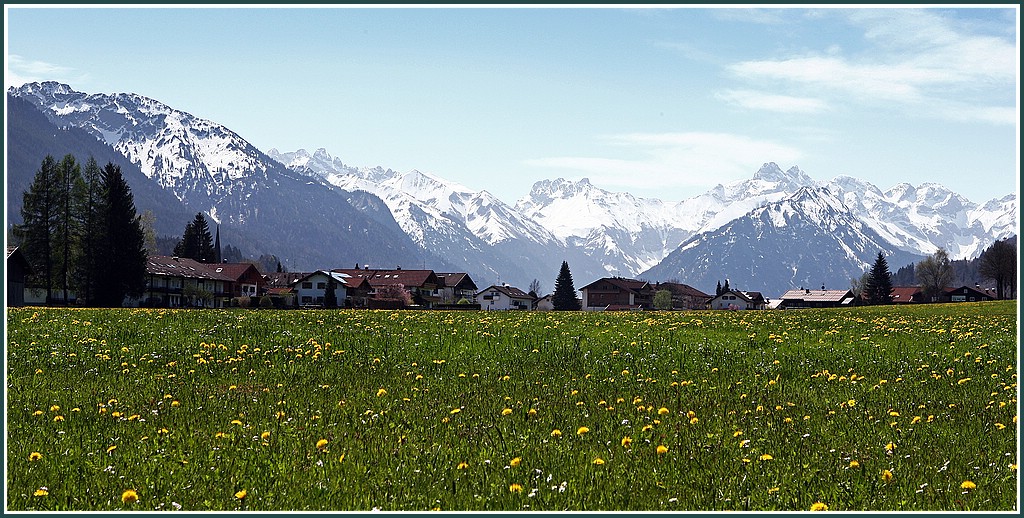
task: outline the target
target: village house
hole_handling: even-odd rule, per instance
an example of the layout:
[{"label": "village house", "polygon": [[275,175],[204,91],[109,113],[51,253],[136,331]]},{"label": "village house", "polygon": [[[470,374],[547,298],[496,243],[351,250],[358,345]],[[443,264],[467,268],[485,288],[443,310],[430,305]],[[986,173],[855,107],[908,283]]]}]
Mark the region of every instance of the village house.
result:
[{"label": "village house", "polygon": [[699,310],[706,309],[709,301],[714,297],[686,284],[667,282],[657,283],[653,286],[655,295],[658,291],[667,290],[671,293],[673,310]]},{"label": "village house", "polygon": [[463,299],[472,302],[477,292],[478,288],[467,273],[439,273],[434,273],[443,284],[439,287],[438,296],[443,304],[456,304]]},{"label": "village house", "polygon": [[728,290],[710,299],[707,304],[707,308],[715,310],[761,310],[766,309],[768,302],[764,298],[760,292],[750,292],[735,290]]},{"label": "village house", "polygon": [[380,287],[391,286],[400,286],[409,291],[412,297],[413,304],[422,308],[431,308],[441,302],[440,290],[443,286],[442,282],[432,270],[404,270],[399,267],[393,270],[370,269],[366,267],[360,269],[334,269],[333,272],[346,274],[354,278],[365,278],[370,288],[369,296],[373,299]]},{"label": "village house", "polygon": [[319,270],[308,274],[292,283],[298,307],[324,307],[329,284],[333,279],[336,302],[336,307],[350,307],[354,304],[348,297],[349,280],[352,280],[354,285],[365,284],[366,280],[362,278],[352,278],[346,274],[330,271]]},{"label": "village house", "polygon": [[791,289],[781,296],[781,301],[778,309],[817,308],[848,307],[855,305],[856,298],[851,290],[803,289]]},{"label": "village house", "polygon": [[654,290],[650,284],[645,281],[613,277],[600,279],[580,288],[582,295],[582,309],[591,311],[633,309],[650,309],[653,300]]},{"label": "village house", "polygon": [[899,287],[894,287],[891,293],[893,303],[902,304],[935,302],[939,303],[948,302],[974,302],[995,300],[995,293],[990,289],[982,290],[979,285],[973,288],[966,286],[944,288],[940,294],[930,300],[927,299],[919,286]]},{"label": "village house", "polygon": [[536,300],[534,304],[534,309],[541,311],[554,311],[553,294],[548,294]]},{"label": "village house", "polygon": [[147,261],[146,274],[146,282],[143,295],[137,299],[128,298],[125,302],[125,306],[164,307],[223,307],[231,297],[230,290],[237,279],[216,270],[219,264],[204,264],[191,259],[172,256],[150,256]]},{"label": "village house", "polygon": [[247,297],[254,298],[263,294],[266,281],[254,264],[250,263],[221,263],[207,265],[216,272],[224,275],[232,279],[232,281],[227,288],[228,300],[223,305],[230,305],[230,298],[241,297]]},{"label": "village house", "polygon": [[269,296],[275,308],[289,308],[296,307],[298,303],[296,296],[295,286],[296,281],[308,275],[311,272],[272,272],[264,275],[263,295]]},{"label": "village house", "polygon": [[483,310],[531,310],[533,307],[534,297],[519,289],[508,285],[493,285],[476,294],[475,298],[477,302]]},{"label": "village house", "polygon": [[6,305],[9,307],[25,306],[25,297],[26,277],[31,274],[32,268],[22,252],[15,246],[7,246],[6,269],[6,274],[7,294]]}]

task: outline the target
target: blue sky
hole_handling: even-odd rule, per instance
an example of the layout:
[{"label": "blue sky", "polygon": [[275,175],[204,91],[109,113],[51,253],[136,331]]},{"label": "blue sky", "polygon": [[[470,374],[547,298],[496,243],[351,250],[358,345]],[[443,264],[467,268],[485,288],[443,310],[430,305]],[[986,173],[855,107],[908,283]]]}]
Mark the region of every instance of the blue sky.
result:
[{"label": "blue sky", "polygon": [[28,81],[58,80],[86,93],[134,92],[228,127],[264,151],[325,148],[349,165],[417,169],[495,194],[510,204],[527,193],[535,180],[588,177],[598,187],[673,201],[695,196],[720,183],[749,178],[764,162],[776,162],[784,169],[797,165],[818,181],[844,174],[866,179],[884,190],[900,182],[938,182],[979,203],[1019,191],[1019,87],[1018,6],[894,8],[626,8],[612,6],[549,8],[268,8],[90,8],[5,5],[6,88]]}]

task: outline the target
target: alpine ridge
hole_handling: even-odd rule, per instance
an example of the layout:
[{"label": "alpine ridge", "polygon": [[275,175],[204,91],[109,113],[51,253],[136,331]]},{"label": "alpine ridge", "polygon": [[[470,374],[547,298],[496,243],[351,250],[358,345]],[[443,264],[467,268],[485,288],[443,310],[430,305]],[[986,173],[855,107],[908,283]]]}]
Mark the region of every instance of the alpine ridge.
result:
[{"label": "alpine ridge", "polygon": [[[581,285],[599,277],[618,276],[658,281],[676,279],[708,291],[719,279],[730,278],[735,286],[773,296],[795,286],[848,285],[880,251],[890,255],[889,264],[895,269],[943,247],[953,259],[977,257],[990,243],[1016,234],[1018,201],[1015,193],[977,204],[938,184],[897,184],[885,190],[846,174],[818,182],[795,165],[786,169],[767,161],[747,179],[718,185],[702,194],[680,201],[666,201],[602,189],[585,178],[540,180],[512,206],[484,190],[476,190],[428,172],[348,165],[325,149],[263,152],[228,128],[137,94],[85,94],[55,81],[10,88],[8,97],[28,102],[54,127],[85,132],[130,163],[153,185],[141,202],[153,204],[160,228],[183,227],[187,220],[169,224],[161,219],[202,211],[222,226],[224,239],[249,254],[280,253],[291,269],[305,270],[361,264],[408,264],[444,271],[468,271],[481,288],[504,281],[524,288],[535,278],[549,291],[561,261],[566,260]],[[33,171],[22,162],[9,174],[8,187],[27,184]],[[8,107],[12,139],[29,138],[19,130],[22,119]],[[12,195],[8,215],[16,221],[20,197]]]}]

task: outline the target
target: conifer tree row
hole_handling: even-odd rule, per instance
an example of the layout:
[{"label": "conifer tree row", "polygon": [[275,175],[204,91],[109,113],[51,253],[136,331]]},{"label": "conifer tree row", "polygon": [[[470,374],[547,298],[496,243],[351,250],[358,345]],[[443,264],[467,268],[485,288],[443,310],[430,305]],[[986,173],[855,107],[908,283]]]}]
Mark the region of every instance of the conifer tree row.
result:
[{"label": "conifer tree row", "polygon": [[117,165],[109,163],[101,170],[92,157],[87,162],[84,175],[76,158],[69,153],[59,162],[51,155],[45,156],[28,191],[23,193],[22,224],[13,227],[14,236],[34,271],[31,284],[46,289],[46,304],[69,303],[73,291],[79,304],[107,306],[121,306],[126,296],[139,296],[143,293],[147,258],[140,219],[136,212],[132,194]]}]

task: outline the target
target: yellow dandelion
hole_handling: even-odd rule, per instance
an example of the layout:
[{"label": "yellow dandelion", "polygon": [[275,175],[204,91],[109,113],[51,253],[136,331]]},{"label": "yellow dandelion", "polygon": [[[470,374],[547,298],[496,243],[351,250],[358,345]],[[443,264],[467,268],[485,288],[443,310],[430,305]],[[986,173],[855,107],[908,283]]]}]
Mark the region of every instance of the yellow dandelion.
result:
[{"label": "yellow dandelion", "polygon": [[521,463],[521,459],[520,457],[516,457],[512,459],[511,458],[510,465],[512,467],[518,467]]},{"label": "yellow dandelion", "polygon": [[45,413],[41,410],[37,410],[31,415],[36,416],[42,415]]},{"label": "yellow dandelion", "polygon": [[632,441],[632,439],[628,436],[626,436],[622,438],[621,443],[622,447],[626,448],[630,448]]},{"label": "yellow dandelion", "polygon": [[649,424],[643,426],[641,431],[644,432],[645,432],[653,428],[653,426]]},{"label": "yellow dandelion", "polygon": [[995,427],[1000,430],[1001,430],[1007,427],[1001,423],[997,423],[999,422],[995,423]]},{"label": "yellow dandelion", "polygon": [[338,461],[340,462],[338,463],[344,462],[345,456],[344,452],[343,454],[341,454]]},{"label": "yellow dandelion", "polygon": [[596,458],[591,462],[595,465],[601,465],[605,464],[605,462],[602,458],[598,457],[599,458]]},{"label": "yellow dandelion", "polygon": [[733,433],[733,437],[738,437],[744,434],[743,433],[741,430],[738,430]]},{"label": "yellow dandelion", "polygon": [[129,489],[124,491],[121,497],[122,502],[126,504],[130,504],[138,501],[139,497],[137,493],[134,489]]},{"label": "yellow dandelion", "polygon": [[810,511],[826,511],[828,510],[828,506],[824,503],[820,502],[816,502],[810,506]]},{"label": "yellow dandelion", "polygon": [[383,396],[387,394],[387,392],[384,388],[380,388],[377,392],[377,397],[379,397]]},{"label": "yellow dandelion", "polygon": [[580,426],[577,431],[577,435],[583,435],[589,432],[590,430],[589,428],[585,426]]},{"label": "yellow dandelion", "polygon": [[106,449],[106,453],[110,454],[111,452],[117,448],[117,446],[115,445],[111,445]]},{"label": "yellow dandelion", "polygon": [[180,402],[177,400],[173,400],[170,405],[172,406],[170,407],[178,407],[180,406]]},{"label": "yellow dandelion", "polygon": [[272,434],[268,431],[265,431],[261,433],[260,438],[265,441],[269,439],[271,435]]},{"label": "yellow dandelion", "polygon": [[669,413],[669,411],[666,407],[662,407],[658,409],[658,414],[661,415],[665,415]]},{"label": "yellow dandelion", "polygon": [[885,447],[885,449],[889,452],[891,452],[895,450],[896,446],[893,442],[889,442]]},{"label": "yellow dandelion", "polygon": [[514,483],[509,486],[509,491],[515,493],[521,493],[523,489],[523,488],[520,484]]},{"label": "yellow dandelion", "polygon": [[513,412],[512,409],[508,408],[504,408],[501,413],[502,416],[506,416],[511,414]]},{"label": "yellow dandelion", "polygon": [[33,494],[33,496],[39,497],[43,496],[47,496],[49,494],[47,489],[45,488],[38,488]]},{"label": "yellow dandelion", "polygon": [[527,411],[528,415],[532,417],[537,415],[537,411],[534,409],[532,408]]},{"label": "yellow dandelion", "polygon": [[450,411],[451,416],[452,415],[453,415],[461,412],[461,408],[455,408]]},{"label": "yellow dandelion", "polygon": [[691,410],[687,412],[687,417],[691,419],[695,417],[696,416],[695,412]]},{"label": "yellow dandelion", "polygon": [[860,465],[858,461],[856,460],[851,460],[849,464],[850,469],[854,468],[858,468]]},{"label": "yellow dandelion", "polygon": [[562,433],[559,429],[554,429],[551,433],[550,435],[553,437],[559,437],[563,434]]},{"label": "yellow dandelion", "polygon": [[326,439],[321,439],[317,441],[316,446],[317,450],[322,450],[327,446],[328,442]]},{"label": "yellow dandelion", "polygon": [[230,424],[235,425],[242,425],[242,422],[239,420],[235,419],[230,422]]},{"label": "yellow dandelion", "polygon": [[663,454],[668,452],[668,447],[667,447],[663,445],[659,445],[656,449],[656,453],[659,455]]},{"label": "yellow dandelion", "polygon": [[882,480],[887,483],[891,482],[893,478],[893,473],[889,470],[887,469],[882,471],[881,476]]},{"label": "yellow dandelion", "polygon": [[42,454],[38,452],[33,452],[29,455],[28,459],[30,462],[34,462],[39,460],[42,458]]},{"label": "yellow dandelion", "polygon": [[463,461],[458,464],[457,467],[458,470],[463,470],[469,468],[468,463],[467,463]]},{"label": "yellow dandelion", "polygon": [[54,417],[53,421],[55,422],[59,422],[64,421],[64,417],[62,415],[58,415]]},{"label": "yellow dandelion", "polygon": [[234,497],[242,501],[247,495],[247,491],[243,489],[235,493]]},{"label": "yellow dandelion", "polygon": [[766,461],[773,460],[773,457],[769,454],[763,454],[759,456],[759,460],[762,461]]},{"label": "yellow dandelion", "polygon": [[61,407],[58,405],[53,405],[49,408],[51,412],[55,412],[59,411]]},{"label": "yellow dandelion", "polygon": [[697,424],[699,420],[698,419],[697,417],[692,417],[689,422],[691,425],[696,424]]},{"label": "yellow dandelion", "polygon": [[966,490],[972,490],[977,488],[976,484],[969,480],[965,480],[965,481],[961,483],[960,488]]}]

